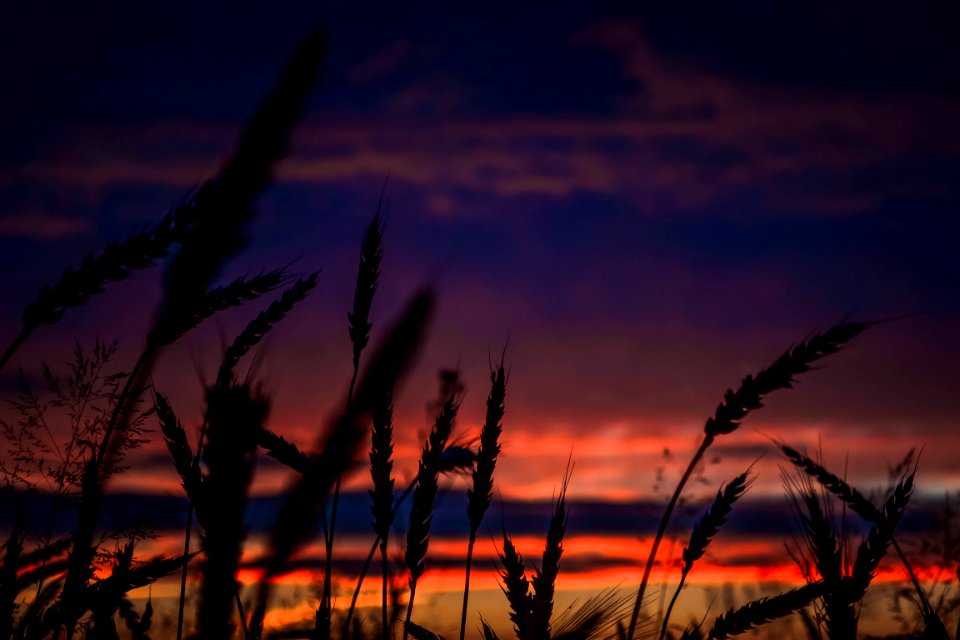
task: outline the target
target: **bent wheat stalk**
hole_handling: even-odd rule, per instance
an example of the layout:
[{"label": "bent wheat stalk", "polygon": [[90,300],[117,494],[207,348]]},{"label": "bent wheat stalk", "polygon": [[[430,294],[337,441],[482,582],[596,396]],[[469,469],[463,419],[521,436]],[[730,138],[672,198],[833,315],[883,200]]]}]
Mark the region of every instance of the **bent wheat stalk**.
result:
[{"label": "bent wheat stalk", "polygon": [[723,401],[717,408],[715,414],[706,421],[702,441],[681,478],[663,514],[651,547],[637,594],[626,638],[633,640],[646,590],[659,547],[679,498],[694,470],[717,437],[734,432],[739,428],[743,419],[752,411],[762,407],[765,396],[779,389],[791,388],[795,376],[808,371],[813,363],[835,352],[867,328],[867,324],[856,322],[844,322],[833,327],[826,332],[814,336],[782,354],[775,362],[755,375],[748,375],[737,390],[728,390]]}]

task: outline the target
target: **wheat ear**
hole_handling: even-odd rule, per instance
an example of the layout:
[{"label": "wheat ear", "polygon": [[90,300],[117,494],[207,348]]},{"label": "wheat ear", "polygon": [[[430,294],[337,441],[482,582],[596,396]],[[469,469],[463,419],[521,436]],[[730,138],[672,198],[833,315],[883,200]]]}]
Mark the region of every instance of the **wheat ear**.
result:
[{"label": "wheat ear", "polygon": [[225,351],[217,377],[218,381],[224,383],[229,379],[229,374],[249,350],[258,344],[267,333],[290,313],[296,304],[302,301],[316,285],[319,272],[314,272],[306,277],[298,279],[294,284],[284,291],[280,298],[269,305],[266,310],[259,313],[254,320],[250,322]]},{"label": "wheat ear", "polygon": [[94,295],[102,292],[105,284],[126,279],[136,270],[150,266],[156,260],[166,256],[173,245],[183,241],[186,228],[185,221],[171,213],[166,216],[155,226],[129,236],[123,241],[110,243],[100,254],[91,253],[85,256],[77,268],[68,267],[56,282],[42,287],[36,299],[27,306],[23,314],[21,331],[0,357],[0,370],[37,327],[57,322],[64,314],[67,309],[83,305]]},{"label": "wheat ear", "polygon": [[531,622],[532,597],[529,593],[529,584],[522,555],[516,547],[508,533],[505,524],[502,523],[502,551],[497,551],[503,568],[499,572],[503,583],[501,587],[506,597],[511,610],[510,617],[514,624],[518,640],[531,640],[530,630]]},{"label": "wheat ear", "polygon": [[708,636],[708,640],[721,640],[738,635],[772,620],[787,616],[808,605],[814,600],[822,595],[824,588],[822,582],[817,581],[778,595],[753,601],[737,609],[731,609],[717,618]]},{"label": "wheat ear", "polygon": [[908,473],[900,480],[887,500],[882,511],[883,520],[872,527],[858,548],[852,571],[852,592],[850,596],[852,602],[859,601],[869,585],[880,562],[885,555],[892,541],[895,529],[902,517],[913,491],[915,471]]}]

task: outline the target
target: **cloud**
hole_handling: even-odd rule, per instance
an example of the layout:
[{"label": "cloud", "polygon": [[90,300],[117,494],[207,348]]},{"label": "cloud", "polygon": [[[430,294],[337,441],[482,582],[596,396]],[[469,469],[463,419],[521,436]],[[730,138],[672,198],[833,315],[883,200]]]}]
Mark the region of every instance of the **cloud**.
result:
[{"label": "cloud", "polygon": [[77,235],[88,230],[90,226],[87,221],[39,212],[0,215],[0,237],[15,237],[48,240]]},{"label": "cloud", "polygon": [[[297,149],[278,167],[279,182],[302,187],[390,176],[394,183],[406,183],[430,193],[430,209],[443,217],[465,208],[455,206],[477,197],[508,199],[533,195],[559,200],[581,192],[619,197],[653,217],[700,210],[724,217],[727,202],[747,197],[765,216],[827,216],[866,213],[892,198],[950,198],[954,190],[937,177],[937,165],[960,151],[960,139],[952,133],[945,113],[957,106],[953,102],[894,96],[874,105],[868,95],[820,92],[793,96],[696,74],[676,78],[654,66],[646,65],[649,80],[615,120],[582,116],[500,117],[469,121],[455,119],[430,123],[341,122],[304,127],[297,135]],[[195,130],[161,127],[179,139],[180,152],[145,153],[135,144],[116,143],[111,158],[50,158],[32,163],[28,172],[8,168],[7,182],[36,180],[53,185],[96,190],[115,185],[142,184],[190,188],[217,164],[207,134],[194,141]],[[129,134],[118,127],[110,138],[122,141]]]}]

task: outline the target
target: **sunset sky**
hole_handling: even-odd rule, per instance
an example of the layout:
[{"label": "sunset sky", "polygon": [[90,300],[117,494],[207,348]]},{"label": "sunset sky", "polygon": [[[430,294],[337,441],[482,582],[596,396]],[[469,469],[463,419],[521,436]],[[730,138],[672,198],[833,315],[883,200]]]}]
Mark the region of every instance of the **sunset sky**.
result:
[{"label": "sunset sky", "polygon": [[[252,375],[272,395],[271,427],[308,448],[346,392],[351,369],[347,323],[362,232],[384,190],[388,206],[382,279],[372,313],[376,337],[421,285],[434,285],[439,303],[428,344],[398,397],[398,473],[412,478],[441,368],[460,368],[466,388],[458,435],[476,437],[488,388],[488,360],[506,348],[510,372],[498,486],[530,555],[538,554],[549,511],[536,518],[517,501],[549,501],[560,485],[568,455],[574,458],[570,534],[608,559],[590,564],[571,541],[568,588],[637,579],[641,543],[724,391],[803,338],[846,318],[893,321],[872,328],[718,442],[692,497],[703,498],[754,462],[757,478],[724,553],[717,541],[715,582],[735,565],[778,578],[797,575],[781,546],[790,520],[771,437],[813,450],[864,490],[883,485],[888,469],[912,447],[923,448],[918,477],[918,523],[945,491],[960,489],[960,265],[956,253],[960,230],[960,6],[925,1],[900,10],[867,3],[650,3],[487,3],[470,11],[443,3],[270,3],[247,7],[177,2],[148,4],[6,3],[0,17],[0,279],[3,289],[0,341],[17,335],[22,310],[40,288],[87,254],[150,224],[219,167],[249,115],[300,37],[320,25],[331,40],[320,86],[252,226],[251,247],[227,266],[223,279],[286,266],[295,273],[322,269],[317,289],[269,338]],[[159,300],[162,265],[117,285],[35,334],[0,375],[4,398],[12,396],[18,367],[35,379],[41,361],[64,363],[75,341],[120,340],[119,368],[130,368]],[[267,300],[212,320],[165,353],[153,378],[191,428],[201,419],[203,381],[213,377],[222,348]],[[158,437],[136,454],[111,489],[128,495],[178,496],[178,481]],[[360,549],[367,547],[367,473],[352,475],[345,526]],[[460,544],[463,479],[457,479],[440,523],[443,538]],[[290,477],[267,462],[258,469],[257,492],[267,503]],[[500,529],[496,507],[488,516],[490,533]],[[585,580],[605,568],[618,577]]]}]

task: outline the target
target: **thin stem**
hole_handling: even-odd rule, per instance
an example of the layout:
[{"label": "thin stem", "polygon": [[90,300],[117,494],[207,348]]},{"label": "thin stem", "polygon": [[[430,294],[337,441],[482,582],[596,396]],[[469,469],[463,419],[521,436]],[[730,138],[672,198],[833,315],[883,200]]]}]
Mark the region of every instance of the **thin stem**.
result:
[{"label": "thin stem", "polygon": [[238,582],[235,588],[235,600],[239,617],[240,617],[242,631],[244,640],[249,640],[249,630],[240,594],[240,586]]},{"label": "thin stem", "polygon": [[[182,632],[184,617],[185,597],[185,593],[188,570],[190,541],[195,509],[193,502],[188,495],[188,516],[185,529],[184,548],[184,562],[181,572],[181,579],[180,594],[178,606],[178,615],[177,640],[182,640]],[[205,442],[205,437],[208,424],[205,418],[200,429],[198,440],[197,448],[193,461],[193,467],[199,467],[201,457]],[[246,628],[246,621],[241,615],[244,626]]]},{"label": "thin stem", "polygon": [[345,630],[349,629],[349,625],[354,613],[363,581],[368,572],[377,549],[381,541],[378,535],[373,543],[360,572],[357,585],[352,597],[350,607],[345,618],[344,627]]},{"label": "thin stem", "polygon": [[359,360],[355,358],[353,365],[353,371],[351,380],[348,391],[347,400],[348,404],[352,400],[358,376],[359,366]]},{"label": "thin stem", "polygon": [[925,616],[934,611],[928,600],[926,593],[923,589],[916,576],[909,561],[905,555],[896,539],[891,535],[891,543],[897,553],[903,564],[914,587],[917,592],[920,599],[921,609]]},{"label": "thin stem", "polygon": [[403,640],[408,640],[409,632],[409,624],[411,619],[415,596],[417,583],[415,581],[410,584],[410,593],[407,610],[406,618],[404,622],[404,627]]},{"label": "thin stem", "polygon": [[176,640],[182,640],[183,623],[184,619],[185,599],[186,584],[188,571],[189,553],[193,518],[194,511],[192,502],[190,502],[188,507],[187,520],[184,541],[184,562],[181,571],[181,578],[178,608],[177,629],[177,633]]},{"label": "thin stem", "polygon": [[388,640],[391,631],[388,627],[388,595],[389,565],[387,555],[387,542],[383,541],[380,546],[381,552],[382,576],[382,605],[381,609],[382,621],[382,640]]},{"label": "thin stem", "polygon": [[664,512],[649,554],[634,606],[626,639],[633,640],[635,633],[643,600],[659,546],[664,535],[676,504],[692,473],[715,438],[710,435],[705,435],[703,441],[691,460],[676,488]]},{"label": "thin stem", "polygon": [[[332,557],[336,522],[341,486],[341,479],[339,475],[336,480],[332,502],[329,528],[325,527],[325,545],[326,555],[324,567],[324,580],[322,596],[322,600],[328,612],[332,612],[331,604],[332,598],[332,592],[330,584],[332,576]],[[355,357],[353,361],[353,370],[347,396],[347,404],[349,405],[353,397],[359,369],[359,358]],[[346,619],[344,629],[348,632],[350,620],[359,590],[359,583],[350,610]],[[369,568],[369,561],[365,567]]]},{"label": "thin stem", "polygon": [[471,530],[469,539],[466,562],[465,581],[461,617],[460,632],[459,636],[460,640],[464,640],[469,593],[469,589],[473,554],[476,537],[476,532]]},{"label": "thin stem", "polygon": [[[345,621],[345,627],[349,627],[349,623],[353,616],[355,608],[362,585],[372,563],[372,559],[378,544],[383,546],[384,563],[386,563],[386,541],[381,540],[380,536],[376,536],[366,560],[361,570],[359,577]],[[416,484],[416,478],[408,484],[408,485],[395,502],[392,508],[392,514],[396,514],[397,510],[402,502],[409,496]],[[383,590],[386,594],[386,583]]]},{"label": "thin stem", "polygon": [[684,571],[681,576],[680,581],[670,601],[663,619],[659,637],[659,640],[664,640],[671,614],[680,593],[684,585],[688,572]]},{"label": "thin stem", "polygon": [[336,481],[333,498],[328,533],[326,540],[326,555],[324,571],[323,601],[329,616],[332,612],[331,606],[332,596],[331,582],[332,576],[332,561],[334,537],[338,508],[341,484],[341,479],[339,476]]}]

